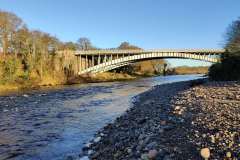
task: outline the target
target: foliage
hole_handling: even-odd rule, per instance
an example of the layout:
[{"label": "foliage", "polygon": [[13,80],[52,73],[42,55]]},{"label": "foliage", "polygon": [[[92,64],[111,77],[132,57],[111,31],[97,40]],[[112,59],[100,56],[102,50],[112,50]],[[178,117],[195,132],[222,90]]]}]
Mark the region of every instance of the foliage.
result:
[{"label": "foliage", "polygon": [[213,80],[240,80],[240,17],[239,19],[235,21],[228,27],[226,37],[226,42],[225,46],[226,52],[222,55],[221,60],[221,62],[216,64],[212,65],[209,70],[209,77]]},{"label": "foliage", "polygon": [[193,67],[185,66],[178,66],[180,67],[175,67],[167,70],[167,74],[172,75],[177,75],[192,74],[207,74],[208,72],[208,68],[210,67],[200,66]]},{"label": "foliage", "polygon": [[74,51],[78,49],[78,44],[71,42],[67,42],[63,44],[62,46],[63,47],[59,49],[63,50],[74,50]]},{"label": "foliage", "polygon": [[[3,83],[13,83],[21,81],[34,81],[36,80],[40,82],[46,79],[53,79],[57,77],[63,79],[66,75],[62,76],[66,70],[70,70],[67,68],[70,64],[67,66],[63,63],[64,59],[64,56],[58,55],[57,50],[76,50],[78,46],[76,43],[70,42],[63,43],[55,37],[47,33],[37,30],[29,30],[24,23],[19,17],[12,13],[0,10],[0,76],[0,81]],[[3,53],[1,53],[2,49]]]},{"label": "foliage", "polygon": [[118,49],[127,50],[137,50],[135,49],[140,50],[142,49],[134,45],[132,45],[128,42],[123,42],[119,45]]},{"label": "foliage", "polygon": [[[236,80],[240,80],[240,56],[232,56],[225,58],[219,63],[212,65],[209,70],[209,77],[213,80],[223,80],[227,81]],[[240,54],[239,52],[238,54]]]},{"label": "foliage", "polygon": [[228,27],[226,35],[226,43],[225,47],[228,51],[228,54],[232,55],[230,54],[234,53],[234,54],[238,53],[239,57],[240,49],[240,18],[237,18],[239,19],[235,21]]},{"label": "foliage", "polygon": [[10,82],[14,82],[14,81],[18,75],[21,69],[21,62],[18,60],[12,57],[6,57],[5,59],[1,59],[0,64],[1,72],[0,79],[1,77],[0,82],[3,83]]},{"label": "foliage", "polygon": [[1,45],[3,49],[3,53],[5,54],[10,50],[7,50],[12,48],[12,44],[14,37],[15,36],[18,29],[23,27],[24,25],[21,19],[15,15],[15,14],[3,11],[0,10],[0,37],[1,41],[0,42],[0,47]]}]

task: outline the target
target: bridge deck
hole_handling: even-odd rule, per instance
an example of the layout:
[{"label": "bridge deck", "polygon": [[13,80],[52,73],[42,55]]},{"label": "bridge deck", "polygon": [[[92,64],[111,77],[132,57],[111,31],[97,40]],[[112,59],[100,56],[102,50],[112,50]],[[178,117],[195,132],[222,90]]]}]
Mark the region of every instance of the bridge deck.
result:
[{"label": "bridge deck", "polygon": [[75,54],[76,56],[81,55],[103,55],[108,54],[106,55],[113,54],[129,54],[127,55],[134,54],[138,54],[155,53],[185,53],[202,54],[221,54],[225,52],[225,50],[221,49],[179,49],[175,50],[169,49],[154,49],[152,50],[94,50],[80,51],[76,51]]}]

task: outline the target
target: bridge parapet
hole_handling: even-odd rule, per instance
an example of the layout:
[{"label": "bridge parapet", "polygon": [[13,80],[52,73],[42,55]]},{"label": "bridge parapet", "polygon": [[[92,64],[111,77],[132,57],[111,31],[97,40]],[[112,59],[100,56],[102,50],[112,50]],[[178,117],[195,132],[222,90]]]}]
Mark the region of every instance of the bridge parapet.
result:
[{"label": "bridge parapet", "polygon": [[195,54],[200,53],[211,54],[209,53],[216,54],[221,54],[225,52],[225,50],[221,49],[160,49],[142,50],[139,49],[135,50],[117,50],[110,49],[112,50],[92,50],[80,51],[76,51],[75,55],[90,55],[107,54],[138,54],[155,53],[191,53]]}]

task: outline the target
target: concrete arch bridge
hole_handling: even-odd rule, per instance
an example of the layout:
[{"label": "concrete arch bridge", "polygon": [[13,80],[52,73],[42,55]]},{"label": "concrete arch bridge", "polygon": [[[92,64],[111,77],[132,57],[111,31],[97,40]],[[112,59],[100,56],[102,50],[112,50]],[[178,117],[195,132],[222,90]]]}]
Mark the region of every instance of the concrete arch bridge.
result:
[{"label": "concrete arch bridge", "polygon": [[95,50],[79,51],[75,51],[75,55],[77,59],[77,67],[78,73],[79,75],[83,74],[96,73],[104,72],[140,61],[152,59],[172,58],[187,59],[191,59],[209,62],[215,63],[219,61],[220,59],[220,55],[224,53],[224,50],[218,49],[184,49],[182,50]]}]

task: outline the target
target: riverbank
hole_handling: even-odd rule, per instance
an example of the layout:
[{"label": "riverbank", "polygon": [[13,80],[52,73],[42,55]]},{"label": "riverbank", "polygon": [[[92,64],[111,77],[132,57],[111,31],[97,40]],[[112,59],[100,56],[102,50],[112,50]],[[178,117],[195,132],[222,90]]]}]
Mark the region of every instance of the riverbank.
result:
[{"label": "riverbank", "polygon": [[181,82],[157,86],[149,91],[139,95],[133,106],[122,117],[117,118],[115,122],[104,127],[96,136],[91,145],[88,144],[84,149],[85,153],[89,153],[91,159],[152,159],[162,159],[166,160],[173,159],[202,159],[202,157],[213,159],[240,159],[240,137],[239,133],[240,123],[240,83],[234,82],[209,82],[202,84],[198,81],[190,81],[188,82]]},{"label": "riverbank", "polygon": [[56,77],[54,78],[50,76],[46,77],[45,77],[40,81],[41,80],[36,81],[32,80],[28,80],[19,82],[14,82],[10,83],[0,84],[0,95],[5,95],[18,92],[21,91],[29,91],[43,88],[47,88],[56,86],[67,85],[79,84],[94,83],[105,82],[122,81],[133,80],[140,77],[132,76],[127,74],[121,73],[115,73],[108,72],[104,73],[100,73],[92,75],[76,76],[72,76],[68,78],[64,78],[64,76],[60,77]]}]

